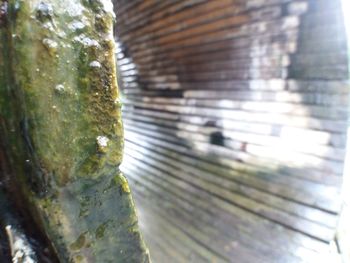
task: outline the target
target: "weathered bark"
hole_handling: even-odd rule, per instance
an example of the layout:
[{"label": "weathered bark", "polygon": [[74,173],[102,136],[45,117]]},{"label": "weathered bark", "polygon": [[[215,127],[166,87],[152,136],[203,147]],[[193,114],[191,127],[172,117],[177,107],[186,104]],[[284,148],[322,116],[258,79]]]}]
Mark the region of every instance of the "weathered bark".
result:
[{"label": "weathered bark", "polygon": [[0,103],[1,139],[6,153],[11,181],[15,183],[20,196],[25,196],[24,204],[30,208],[31,214],[51,241],[61,262],[149,262],[149,257],[139,231],[134,207],[127,181],[119,171],[118,167],[122,159],[123,133],[120,112],[114,55],[114,43],[112,33],[113,11],[109,0],[11,0],[7,2],[0,0],[2,10],[0,30]]}]

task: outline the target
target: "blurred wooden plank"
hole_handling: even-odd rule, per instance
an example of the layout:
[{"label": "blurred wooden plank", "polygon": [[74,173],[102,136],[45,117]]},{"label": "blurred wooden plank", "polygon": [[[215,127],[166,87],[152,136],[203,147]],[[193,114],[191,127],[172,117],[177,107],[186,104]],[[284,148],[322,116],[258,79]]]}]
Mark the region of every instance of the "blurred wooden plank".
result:
[{"label": "blurred wooden plank", "polygon": [[[295,218],[295,216],[291,214],[286,214],[282,211],[288,208],[289,204],[280,199],[281,204],[278,204],[276,199],[267,200],[266,195],[263,200],[267,201],[271,206],[267,206],[259,201],[259,195],[254,197],[254,192],[247,191],[244,186],[237,186],[235,183],[227,181],[223,184],[227,187],[223,187],[223,185],[217,186],[217,182],[220,179],[210,178],[210,174],[203,171],[196,174],[194,169],[190,170],[187,166],[173,160],[167,162],[163,156],[157,156],[149,153],[150,158],[155,158],[155,161],[149,160],[145,162],[154,165],[159,162],[158,166],[163,168],[168,166],[169,173],[172,166],[175,167],[184,174],[189,174],[191,178],[191,183],[195,184],[209,192],[231,202],[235,205],[243,208],[254,213],[258,213],[262,216],[279,223],[299,230],[324,240],[331,240],[334,233],[332,228],[323,227],[301,218]],[[289,207],[293,210],[293,214],[297,212],[297,207]],[[275,206],[280,206],[278,211],[273,208]],[[315,216],[319,217],[321,215],[316,213]],[[159,163],[165,160],[165,164]],[[325,221],[325,217],[319,220]],[[185,176],[182,180],[187,181]],[[312,212],[308,211],[310,217]],[[327,214],[323,215],[327,218]],[[333,222],[333,227],[335,226],[334,221]],[[308,212],[304,211],[305,215]]]},{"label": "blurred wooden plank", "polygon": [[[240,230],[236,230],[231,229],[232,223],[237,221],[237,217],[236,219],[232,218],[232,215],[227,218],[226,224],[222,216],[226,213],[222,211],[219,212],[216,208],[218,204],[216,201],[215,205],[207,202],[206,207],[211,210],[218,211],[213,213],[217,215],[215,220],[208,224],[213,224],[222,226],[221,231],[223,231],[221,235],[226,235],[231,233],[233,239],[243,246],[247,245],[254,248],[261,253],[267,254],[271,256],[278,251],[273,251],[274,246],[279,246],[281,254],[275,254],[276,258],[281,258],[290,259],[294,257],[303,257],[305,261],[309,256],[316,257],[315,251],[313,252],[306,248],[304,249],[300,247],[300,242],[298,246],[297,244],[301,241],[297,233],[287,232],[290,231],[286,229],[284,230],[275,228],[272,224],[269,228],[272,232],[270,236],[271,238],[266,238],[266,245],[254,239],[254,235],[256,235],[259,231],[259,235],[264,235],[264,224],[266,228],[268,226],[267,222],[263,223],[265,219],[252,218],[252,221],[249,222],[247,215],[241,210],[237,215],[243,216],[245,223],[242,222],[234,224],[240,228]],[[161,180],[157,179],[155,181],[148,179],[150,172],[147,168],[144,173],[141,173],[139,179],[137,179],[135,187],[139,186],[139,185],[144,183],[150,187],[155,186],[154,184],[159,184]],[[202,211],[199,207],[193,207],[189,213],[194,214],[199,222],[206,216],[204,215],[196,214]],[[202,205],[205,205],[205,200],[212,200],[212,198],[208,199],[203,197],[199,199],[190,196],[188,200],[195,202],[204,201]],[[184,200],[179,201],[179,203],[173,199],[168,201],[173,205],[168,208],[181,206],[184,204]],[[128,174],[131,176],[130,179],[137,176],[138,172],[134,170],[128,170]],[[172,180],[167,191],[173,192],[172,191],[177,184]],[[180,190],[173,193],[183,193],[178,196],[182,196],[186,195],[187,191],[184,192]],[[289,242],[283,242],[283,237],[285,241],[286,239],[282,236],[291,234],[288,238]],[[167,178],[167,180],[170,180],[169,176],[164,177],[164,174],[159,173],[160,178]],[[240,227],[246,223],[248,228],[245,229]],[[256,226],[262,223],[260,231]],[[154,188],[156,191],[160,188],[156,186]],[[189,191],[192,193],[198,192],[198,190],[193,191]],[[322,249],[321,243],[319,243],[320,247],[318,249]],[[166,205],[162,210],[167,210]],[[240,231],[241,234],[234,232],[236,231]],[[147,180],[142,180],[145,179],[144,176],[147,176]],[[164,205],[165,200],[161,201]],[[219,220],[221,222],[214,223]],[[317,249],[317,246],[312,249]],[[275,229],[277,232],[273,233]],[[137,162],[136,165],[140,165]],[[135,168],[135,165],[131,165]],[[156,198],[154,201],[158,200]],[[307,237],[302,237],[307,239]],[[175,204],[179,204],[175,206]],[[160,184],[164,185],[163,183]]]}]

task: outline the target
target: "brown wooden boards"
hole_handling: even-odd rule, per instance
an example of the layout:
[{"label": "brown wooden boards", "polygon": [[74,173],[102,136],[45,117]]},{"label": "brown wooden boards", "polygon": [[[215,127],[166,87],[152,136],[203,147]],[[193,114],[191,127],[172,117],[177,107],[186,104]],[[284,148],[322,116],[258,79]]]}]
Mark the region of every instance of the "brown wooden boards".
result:
[{"label": "brown wooden boards", "polygon": [[118,24],[116,32],[117,58],[123,95],[126,143],[125,163],[122,168],[136,193],[143,228],[154,252],[154,262],[164,262],[164,258],[170,258],[175,262],[313,262],[321,260],[336,261],[330,254],[328,245],[333,239],[341,204],[340,195],[345,148],[349,97],[348,63],[345,33],[341,13],[340,1],[247,0],[137,1],[128,3],[116,0],[116,9]]}]

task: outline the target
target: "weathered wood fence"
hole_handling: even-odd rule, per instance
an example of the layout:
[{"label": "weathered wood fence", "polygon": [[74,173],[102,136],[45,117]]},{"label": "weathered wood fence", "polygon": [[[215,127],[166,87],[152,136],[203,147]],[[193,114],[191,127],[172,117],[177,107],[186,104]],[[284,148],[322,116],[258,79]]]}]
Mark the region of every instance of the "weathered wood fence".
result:
[{"label": "weathered wood fence", "polygon": [[327,258],[329,242],[333,240],[341,203],[340,197],[348,115],[349,91],[347,46],[340,1],[247,0],[129,1],[117,0],[115,5],[117,16],[117,57],[124,99],[124,119],[126,134],[126,154],[123,169],[135,192],[144,231],[156,262],[164,262],[165,258],[173,258],[175,262],[200,262],[209,260],[240,262],[298,262],[300,258],[313,263],[316,257]]}]

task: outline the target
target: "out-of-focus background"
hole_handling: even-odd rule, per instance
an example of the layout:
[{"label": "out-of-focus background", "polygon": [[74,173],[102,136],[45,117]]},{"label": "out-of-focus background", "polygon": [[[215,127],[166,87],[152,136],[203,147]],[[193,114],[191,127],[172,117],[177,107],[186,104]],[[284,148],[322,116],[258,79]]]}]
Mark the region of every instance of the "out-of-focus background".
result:
[{"label": "out-of-focus background", "polygon": [[344,173],[349,112],[349,60],[345,22],[346,1],[342,4],[340,0],[166,0],[162,1],[144,0],[115,0],[117,58],[120,85],[123,95],[123,113],[126,139],[124,160],[122,170],[130,182],[139,215],[141,228],[154,262],[336,262],[349,258],[349,245],[347,201],[344,197],[350,190],[341,191],[350,174]]}]

